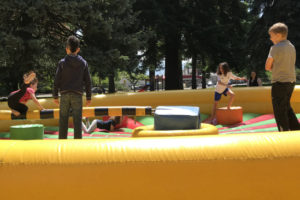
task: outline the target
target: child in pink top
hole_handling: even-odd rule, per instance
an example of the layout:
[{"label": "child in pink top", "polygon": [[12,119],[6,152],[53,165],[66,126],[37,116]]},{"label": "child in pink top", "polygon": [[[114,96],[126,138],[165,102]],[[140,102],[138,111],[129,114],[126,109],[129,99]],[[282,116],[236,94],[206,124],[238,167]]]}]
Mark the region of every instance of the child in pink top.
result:
[{"label": "child in pink top", "polygon": [[25,105],[29,99],[32,99],[37,106],[38,106],[40,110],[44,109],[40,104],[36,98],[35,93],[37,89],[38,79],[37,81],[36,74],[33,72],[29,72],[23,76],[24,82],[20,90],[15,91],[11,93],[8,97],[8,105],[12,111],[12,112],[15,116],[19,116],[21,114],[26,114],[28,107]]}]

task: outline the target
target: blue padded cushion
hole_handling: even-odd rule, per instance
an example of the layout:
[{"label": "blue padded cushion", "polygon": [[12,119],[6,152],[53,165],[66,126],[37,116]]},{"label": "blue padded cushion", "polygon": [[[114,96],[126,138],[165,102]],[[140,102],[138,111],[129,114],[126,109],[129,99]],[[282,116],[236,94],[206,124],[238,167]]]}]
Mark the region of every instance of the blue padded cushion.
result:
[{"label": "blue padded cushion", "polygon": [[154,126],[155,130],[174,130],[193,129],[199,129],[201,126],[200,109],[199,107],[187,106],[158,106],[155,111],[154,118]]}]

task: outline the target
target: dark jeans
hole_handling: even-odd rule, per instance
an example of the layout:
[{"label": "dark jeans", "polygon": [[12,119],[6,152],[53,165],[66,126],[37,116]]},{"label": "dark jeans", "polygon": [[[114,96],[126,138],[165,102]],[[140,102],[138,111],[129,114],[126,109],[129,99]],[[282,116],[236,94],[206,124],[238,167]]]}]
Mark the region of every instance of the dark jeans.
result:
[{"label": "dark jeans", "polygon": [[60,108],[59,129],[59,139],[67,139],[68,130],[68,126],[69,114],[71,112],[73,117],[74,131],[74,139],[81,139],[82,137],[82,95],[71,92],[67,93],[61,94],[60,103]]},{"label": "dark jeans", "polygon": [[28,107],[22,103],[19,102],[20,100],[25,94],[27,90],[27,88],[31,85],[29,84],[22,84],[21,89],[18,91],[14,93],[9,95],[8,98],[8,104],[9,108],[10,108],[19,112],[20,112],[21,115],[26,113],[28,109]]},{"label": "dark jeans", "polygon": [[290,104],[290,100],[295,86],[295,83],[285,82],[276,82],[272,84],[272,101],[274,114],[278,129],[280,131],[300,130],[300,125],[294,112]]}]

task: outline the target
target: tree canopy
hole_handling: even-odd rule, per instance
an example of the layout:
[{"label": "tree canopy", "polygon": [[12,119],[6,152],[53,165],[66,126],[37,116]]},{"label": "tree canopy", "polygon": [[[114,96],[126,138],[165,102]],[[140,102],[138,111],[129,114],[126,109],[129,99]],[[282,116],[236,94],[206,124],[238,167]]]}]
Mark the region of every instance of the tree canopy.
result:
[{"label": "tree canopy", "polygon": [[[87,0],[43,0],[5,0],[0,2],[0,64],[2,81],[0,91],[1,95],[6,95],[11,91],[17,89],[22,80],[22,76],[26,71],[35,70],[42,84],[51,86],[58,61],[65,56],[65,42],[68,36],[75,35],[81,40],[81,55],[88,61],[91,73],[102,79],[109,78],[109,92],[115,92],[114,80],[116,72],[123,71],[134,77],[149,70],[150,84],[153,91],[155,70],[165,68],[165,89],[182,89],[182,59],[192,59],[193,77],[195,77],[195,69],[200,67],[202,74],[214,72],[219,62],[227,61],[235,72],[247,74],[252,69],[264,73],[264,63],[271,45],[267,31],[272,24],[280,21],[286,23],[289,27],[289,38],[296,48],[300,47],[299,32],[300,26],[298,22],[300,7],[300,3],[295,0],[170,0]],[[297,59],[297,67],[300,61]]]}]

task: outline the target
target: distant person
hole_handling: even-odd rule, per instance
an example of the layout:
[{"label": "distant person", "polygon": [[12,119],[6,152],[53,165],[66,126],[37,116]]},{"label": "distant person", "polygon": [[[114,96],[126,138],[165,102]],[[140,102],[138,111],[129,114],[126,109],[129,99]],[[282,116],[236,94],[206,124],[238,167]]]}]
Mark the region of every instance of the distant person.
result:
[{"label": "distant person", "polygon": [[257,73],[254,71],[252,71],[250,75],[249,81],[248,82],[248,86],[252,87],[257,86],[262,86],[262,82],[261,79],[257,77]]},{"label": "distant person", "polygon": [[208,119],[214,124],[216,124],[217,123],[215,118],[216,116],[216,110],[218,103],[220,100],[222,95],[226,96],[229,95],[230,97],[229,101],[228,102],[227,109],[231,109],[230,108],[234,100],[235,95],[233,91],[229,88],[233,88],[232,87],[229,83],[230,80],[247,80],[244,78],[238,77],[233,74],[230,70],[229,66],[227,62],[223,62],[218,65],[217,73],[218,79],[214,95],[214,101],[213,110],[210,118]]},{"label": "distant person", "polygon": [[[88,67],[88,63],[78,54],[80,50],[79,45],[80,44],[79,39],[74,36],[70,36],[67,40],[66,47],[66,51],[67,55],[59,61],[56,73],[54,82],[53,97],[56,104],[60,106],[59,119],[59,139],[67,139],[68,129],[68,124],[69,114],[71,110],[72,112],[74,128],[74,139],[82,139],[82,101],[83,89],[85,86],[86,98],[86,106],[89,106],[91,102],[91,79]],[[59,103],[58,96],[58,92],[60,92],[60,101]]]},{"label": "distant person", "polygon": [[90,124],[85,125],[83,121],[82,124],[82,128],[84,132],[89,134],[93,132],[96,128],[108,130],[106,131],[114,131],[116,129],[120,128],[121,118],[120,116],[116,116],[114,117],[110,117],[109,120],[105,121],[98,119],[93,120],[91,124],[89,125]]},{"label": "distant person", "polygon": [[300,130],[300,126],[296,116],[290,104],[290,100],[295,86],[296,78],[295,68],[296,58],[296,51],[294,45],[287,39],[288,33],[288,27],[283,23],[276,23],[270,27],[268,32],[270,36],[270,39],[274,44],[270,49],[268,57],[265,65],[265,69],[272,72],[272,77],[271,81],[272,85],[271,94],[274,114],[278,129],[280,131]]},{"label": "distant person", "polygon": [[28,100],[32,99],[39,109],[42,110],[44,109],[36,98],[35,93],[37,90],[38,80],[36,76],[35,72],[31,71],[23,75],[23,82],[24,82],[19,90],[10,93],[8,97],[8,105],[12,112],[16,117],[22,115],[26,114],[28,108],[26,104]]}]

